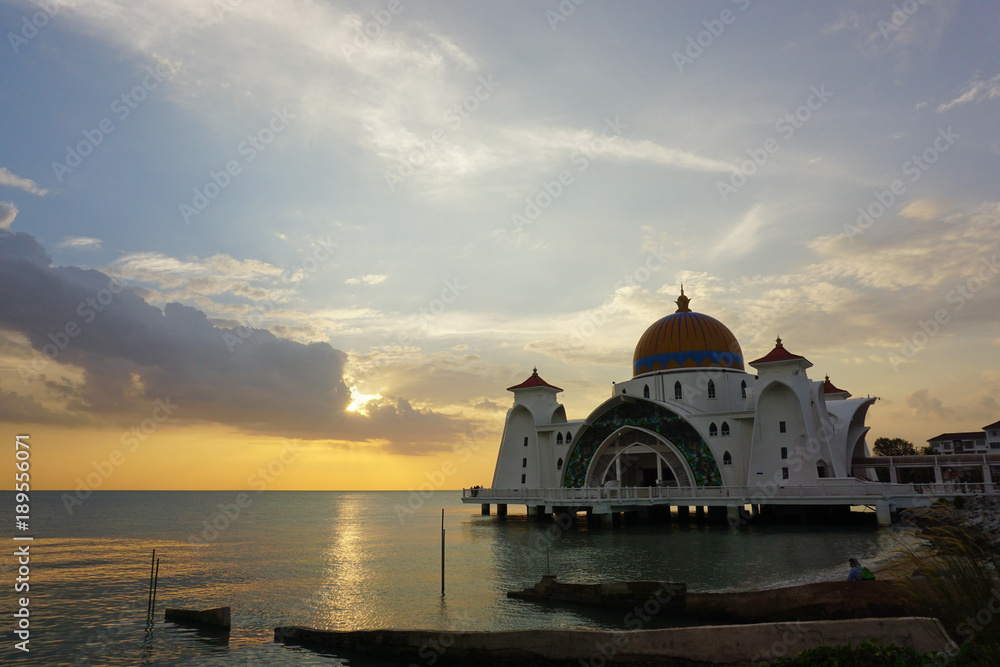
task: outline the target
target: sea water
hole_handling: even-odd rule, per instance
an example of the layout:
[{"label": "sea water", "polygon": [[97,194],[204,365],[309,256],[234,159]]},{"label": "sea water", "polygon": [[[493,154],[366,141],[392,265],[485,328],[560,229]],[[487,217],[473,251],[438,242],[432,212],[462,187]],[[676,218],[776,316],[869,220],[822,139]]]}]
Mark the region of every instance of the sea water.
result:
[{"label": "sea water", "polygon": [[[590,528],[582,517],[568,529],[513,514],[505,520],[480,515],[480,505],[462,505],[459,491],[438,491],[426,498],[403,492],[96,492],[78,504],[57,491],[32,493],[30,593],[14,593],[17,568],[11,529],[0,565],[4,640],[0,663],[7,665],[376,665],[395,664],[359,656],[327,655],[274,643],[273,629],[286,624],[332,629],[419,628],[445,631],[544,628],[625,629],[622,612],[548,606],[508,599],[505,592],[530,586],[548,572],[567,582],[593,583],[620,580],[684,581],[690,591],[740,590],[845,578],[849,556],[871,565],[883,561],[898,543],[895,529],[854,526],[793,525],[661,524]],[[201,608],[231,606],[232,630],[227,638],[164,622],[164,607]],[[15,649],[13,614],[21,597],[30,597],[30,653]],[[152,549],[160,561],[154,623],[146,623]],[[12,525],[13,494],[3,492],[4,525]],[[445,593],[442,598],[441,535],[442,509],[445,529]],[[654,617],[644,627],[660,627],[672,621]]]}]

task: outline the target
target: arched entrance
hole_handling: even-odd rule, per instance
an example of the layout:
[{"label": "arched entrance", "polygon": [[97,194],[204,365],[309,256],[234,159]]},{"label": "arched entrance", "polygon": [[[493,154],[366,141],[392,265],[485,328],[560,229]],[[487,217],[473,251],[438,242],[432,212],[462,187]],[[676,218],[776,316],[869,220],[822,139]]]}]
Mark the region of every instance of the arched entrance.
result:
[{"label": "arched entrance", "polygon": [[694,478],[681,453],[667,440],[646,430],[634,427],[622,427],[614,432],[602,442],[592,459],[586,475],[586,487],[602,487],[610,481],[617,481],[618,487],[642,487],[655,486],[658,479],[662,485],[677,486],[694,486]]}]

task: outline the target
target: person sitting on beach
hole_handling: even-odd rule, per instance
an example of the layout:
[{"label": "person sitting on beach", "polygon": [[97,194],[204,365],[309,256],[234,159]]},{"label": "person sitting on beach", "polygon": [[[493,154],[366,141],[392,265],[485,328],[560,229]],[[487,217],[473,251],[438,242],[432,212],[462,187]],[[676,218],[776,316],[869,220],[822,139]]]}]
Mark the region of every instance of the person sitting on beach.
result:
[{"label": "person sitting on beach", "polygon": [[863,574],[857,558],[850,558],[849,561],[850,568],[847,577],[847,581],[863,581]]}]

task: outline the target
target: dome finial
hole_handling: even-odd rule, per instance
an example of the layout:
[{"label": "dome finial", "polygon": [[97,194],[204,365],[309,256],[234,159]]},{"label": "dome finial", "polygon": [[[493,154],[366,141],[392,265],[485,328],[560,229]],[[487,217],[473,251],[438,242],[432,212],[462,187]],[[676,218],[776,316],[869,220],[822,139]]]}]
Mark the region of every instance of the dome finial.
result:
[{"label": "dome finial", "polygon": [[780,348],[783,347],[782,340],[779,335],[776,339],[776,347]]},{"label": "dome finial", "polygon": [[536,365],[533,369],[532,375],[535,376],[539,375],[538,374],[537,371],[537,367]]},{"label": "dome finial", "polygon": [[683,289],[683,284],[681,284],[681,293],[676,302],[678,308],[676,312],[692,312],[688,306],[690,299],[689,297],[685,296]]}]

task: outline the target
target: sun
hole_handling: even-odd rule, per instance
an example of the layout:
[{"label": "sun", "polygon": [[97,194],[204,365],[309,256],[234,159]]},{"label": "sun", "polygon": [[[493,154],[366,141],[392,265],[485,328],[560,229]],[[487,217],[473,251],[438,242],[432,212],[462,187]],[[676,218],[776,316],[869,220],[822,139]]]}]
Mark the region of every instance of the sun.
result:
[{"label": "sun", "polygon": [[347,411],[367,415],[368,413],[366,407],[369,402],[374,400],[378,400],[382,398],[381,394],[365,394],[358,391],[356,387],[351,387],[352,403],[347,407]]}]

